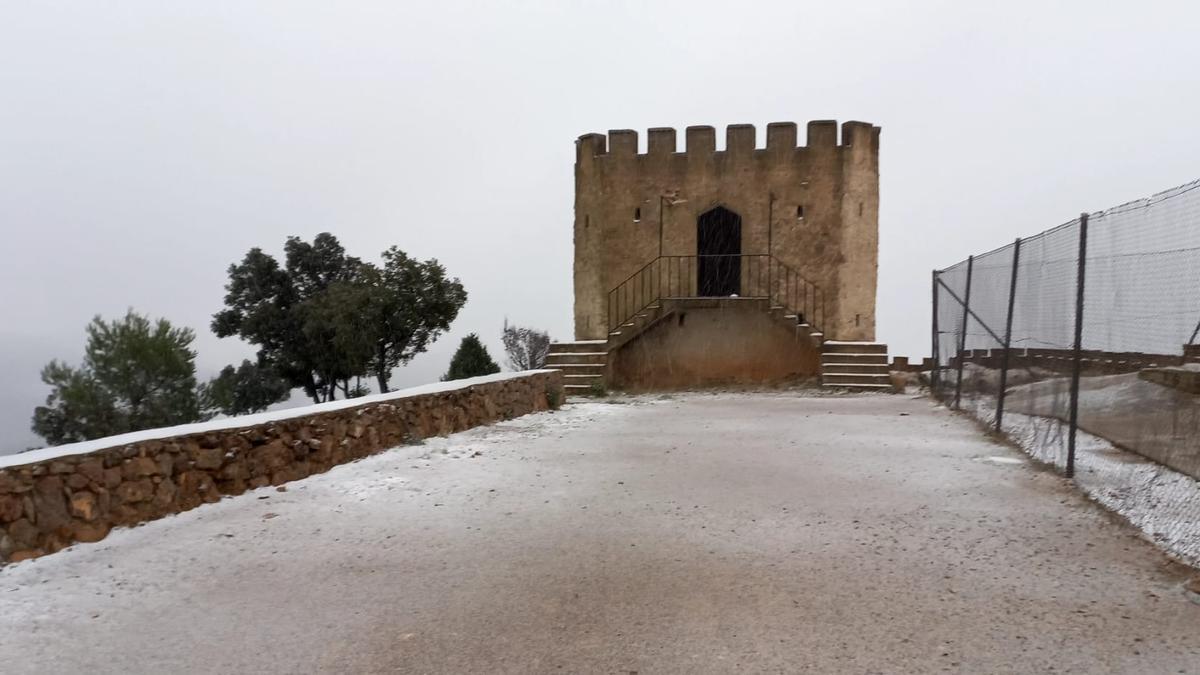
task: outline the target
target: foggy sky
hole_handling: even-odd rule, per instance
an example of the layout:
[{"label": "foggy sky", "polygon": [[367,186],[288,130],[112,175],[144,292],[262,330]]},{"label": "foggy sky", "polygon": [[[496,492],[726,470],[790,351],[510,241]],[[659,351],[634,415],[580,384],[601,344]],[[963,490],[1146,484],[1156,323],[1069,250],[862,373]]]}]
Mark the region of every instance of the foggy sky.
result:
[{"label": "foggy sky", "polygon": [[1070,219],[1200,177],[1197,78],[1199,8],[1192,3],[1006,2],[984,9],[959,2],[749,3],[658,2],[432,3],[366,2],[0,2],[0,361],[0,453],[38,444],[28,420],[47,393],[38,372],[50,358],[81,361],[85,324],[96,314],[117,318],[128,308],[196,329],[200,377],[254,354],[252,346],[210,334],[210,316],[221,307],[227,267],[255,245],[279,255],[285,237],[335,233],[352,254],[371,260],[393,243],[420,258],[436,257],[464,282],[471,298],[450,333],[393,378],[394,387],[437,380],[462,335],[478,331],[498,361],[503,319],[548,329],[556,340],[572,337],[572,141],[582,133],[628,128],[663,126],[756,124],[761,146],[770,121],[863,120],[882,126],[878,337],[898,355],[927,356],[931,270]]}]

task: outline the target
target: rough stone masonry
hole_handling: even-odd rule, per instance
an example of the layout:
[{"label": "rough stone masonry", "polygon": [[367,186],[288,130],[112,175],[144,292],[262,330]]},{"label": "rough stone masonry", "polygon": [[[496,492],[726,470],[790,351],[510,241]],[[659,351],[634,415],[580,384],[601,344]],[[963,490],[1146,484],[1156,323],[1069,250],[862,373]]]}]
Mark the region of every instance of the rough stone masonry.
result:
[{"label": "rough stone masonry", "polygon": [[183,511],[252,489],[296,480],[396,446],[554,407],[562,400],[562,377],[560,371],[532,371],[515,375],[464,380],[459,387],[452,383],[437,392],[412,395],[402,391],[375,397],[367,404],[311,412],[248,426],[236,426],[136,442],[122,443],[81,454],[67,455],[0,468],[0,561],[14,562],[55,552],[75,542],[94,542],[104,538],[113,527],[133,525]]},{"label": "rough stone masonry", "polygon": [[[576,143],[574,241],[575,339],[605,339],[610,331],[608,301],[619,285],[658,257],[706,255],[698,237],[704,215],[721,208],[741,224],[731,233],[733,248],[719,253],[774,257],[821,289],[827,306],[821,309],[827,339],[874,341],[878,242],[880,127],[852,120],[839,126],[835,121],[809,121],[805,145],[798,145],[798,125],[787,121],[767,125],[765,148],[757,148],[755,127],[746,123],[728,126],[724,150],[716,150],[716,129],[705,125],[685,129],[685,150],[678,153],[675,128],[649,129],[646,153],[638,153],[638,132],[625,129],[581,136]],[[710,295],[692,286],[684,294]]]}]

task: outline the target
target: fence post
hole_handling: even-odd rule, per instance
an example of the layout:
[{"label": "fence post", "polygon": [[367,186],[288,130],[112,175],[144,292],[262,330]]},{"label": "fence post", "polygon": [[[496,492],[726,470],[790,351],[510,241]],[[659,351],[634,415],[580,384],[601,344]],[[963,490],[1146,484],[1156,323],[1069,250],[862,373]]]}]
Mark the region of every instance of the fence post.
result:
[{"label": "fence post", "polygon": [[1018,273],[1021,243],[1021,239],[1017,238],[1014,243],[1013,255],[1006,325],[1003,349],[995,426],[998,432],[1002,430],[1002,424],[1010,359],[1013,320],[1014,316],[1015,296],[1017,289]]},{"label": "fence post", "polygon": [[932,322],[931,345],[931,354],[933,358],[933,368],[930,374],[930,382],[935,399],[940,397],[940,364],[939,341],[938,310],[938,273],[936,269],[932,271]]},{"label": "fence post", "polygon": [[968,258],[966,286],[963,302],[963,308],[961,328],[957,353],[958,362],[955,395],[954,400],[954,408],[959,410],[965,358],[964,357],[968,323],[970,317],[969,313],[973,272],[973,255]]},{"label": "fence post", "polygon": [[1078,424],[1078,409],[1079,389],[1082,366],[1082,339],[1088,224],[1089,215],[1083,212],[1080,217],[1080,226],[1075,314],[1075,324],[1073,354],[1073,367],[1070,392],[1070,403],[1068,449],[1066,472],[1068,478],[1073,477],[1075,469],[1076,439]]}]

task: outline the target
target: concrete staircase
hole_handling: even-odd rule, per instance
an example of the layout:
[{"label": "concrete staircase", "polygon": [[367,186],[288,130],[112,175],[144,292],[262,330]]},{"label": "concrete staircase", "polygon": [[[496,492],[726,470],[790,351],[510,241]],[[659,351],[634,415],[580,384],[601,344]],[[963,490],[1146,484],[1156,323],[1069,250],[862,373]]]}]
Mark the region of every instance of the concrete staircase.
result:
[{"label": "concrete staircase", "polygon": [[664,301],[660,300],[647,306],[628,321],[622,324],[609,333],[607,344],[609,351],[614,350],[631,340],[660,319],[666,314],[663,307]]},{"label": "concrete staircase", "polygon": [[[681,310],[686,311],[689,306],[710,304],[715,301],[730,302],[729,298],[663,298],[647,307],[609,334],[607,345],[609,351],[613,351],[643,332],[650,326],[666,316]],[[801,321],[799,316],[790,312],[782,306],[766,306],[767,300],[760,298],[744,298],[736,301],[760,303],[773,319],[793,331],[798,339],[811,339],[814,346],[820,347],[823,340],[823,334],[815,330],[808,324]]]},{"label": "concrete staircase", "polygon": [[887,345],[879,343],[827,341],[822,345],[822,386],[869,391],[891,391]]},{"label": "concrete staircase", "polygon": [[609,347],[605,340],[580,341],[552,343],[544,367],[563,370],[564,384],[564,393],[568,396],[590,395],[603,387]]},{"label": "concrete staircase", "polygon": [[[773,318],[795,332],[797,339],[809,339],[822,349],[821,364],[821,383],[825,387],[865,391],[891,391],[890,371],[887,345],[883,343],[824,341],[821,333],[780,307],[771,307],[770,311]],[[608,340],[595,340],[552,343],[545,367],[564,370],[564,393],[569,396],[589,395],[604,389],[609,352],[632,339],[656,321],[674,312],[676,308],[670,300],[651,307],[611,333]]]},{"label": "concrete staircase", "polygon": [[771,306],[768,310],[772,318],[794,332],[797,339],[810,339],[814,347],[821,347],[824,341],[823,333],[816,330],[809,324],[802,321],[798,315],[790,313],[784,306]]},{"label": "concrete staircase", "polygon": [[814,347],[821,348],[824,335],[782,306],[769,306],[766,298],[746,298],[732,300],[728,298],[662,298],[646,307],[609,333],[607,340],[592,340],[556,343],[551,344],[545,367],[564,370],[564,391],[568,395],[588,395],[604,388],[609,355],[657,322],[692,307],[710,305],[714,302],[750,302],[760,304],[773,320],[793,332],[797,340],[809,340]]}]

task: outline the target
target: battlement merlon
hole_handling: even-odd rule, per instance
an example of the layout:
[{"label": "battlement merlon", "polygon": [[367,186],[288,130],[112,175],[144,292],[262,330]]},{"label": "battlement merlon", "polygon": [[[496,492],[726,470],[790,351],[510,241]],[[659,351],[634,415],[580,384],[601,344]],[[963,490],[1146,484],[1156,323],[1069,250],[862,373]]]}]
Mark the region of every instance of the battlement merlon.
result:
[{"label": "battlement merlon", "polygon": [[790,122],[775,122],[767,125],[767,135],[766,148],[769,153],[776,154],[793,150],[797,148],[797,124]]},{"label": "battlement merlon", "polygon": [[691,155],[702,156],[702,155],[715,153],[716,143],[716,135],[715,128],[711,126],[690,126],[685,129],[686,143],[686,154]]},{"label": "battlement merlon", "polygon": [[675,153],[676,149],[676,129],[668,127],[650,128],[647,133],[647,155],[667,155]]},{"label": "battlement merlon", "polygon": [[[798,126],[792,122],[775,122],[767,125],[766,148],[758,148],[755,127],[749,124],[733,124],[726,127],[726,144],[723,152],[733,156],[747,156],[763,150],[773,156],[806,149],[850,148],[878,151],[880,128],[867,122],[847,121],[839,126],[835,120],[818,120],[808,122],[806,128],[806,145],[798,146]],[[633,130],[611,130],[606,134],[591,133],[580,136],[577,142],[577,163],[584,158],[612,157],[624,160],[635,157],[681,154],[677,152],[677,131],[670,127],[650,128],[647,133],[647,153],[638,153],[638,133]],[[700,156],[716,153],[716,129],[711,126],[688,126],[684,132],[686,156]]]},{"label": "battlement merlon", "polygon": [[866,148],[870,151],[878,152],[879,142],[880,128],[866,122],[856,121],[847,121],[842,124],[842,147]]},{"label": "battlement merlon", "polygon": [[607,153],[607,139],[604,134],[590,133],[581,136],[577,139],[576,144],[577,155],[576,160],[577,165],[583,159],[601,156]]},{"label": "battlement merlon", "polygon": [[838,126],[836,121],[831,120],[808,121],[807,128],[807,143],[806,147],[813,148],[834,148],[838,146]]},{"label": "battlement merlon", "polygon": [[731,156],[752,156],[756,147],[756,131],[754,126],[749,124],[736,124],[727,126],[726,133],[726,153]]}]

